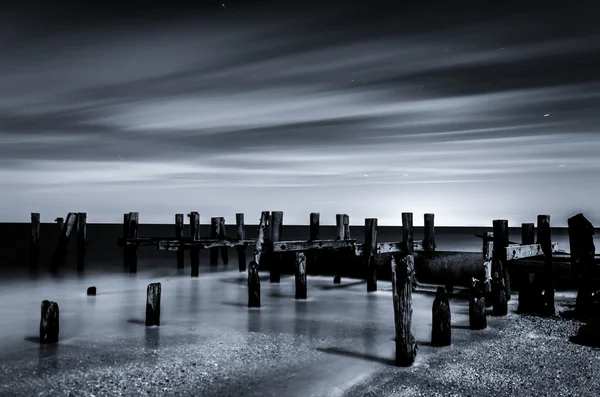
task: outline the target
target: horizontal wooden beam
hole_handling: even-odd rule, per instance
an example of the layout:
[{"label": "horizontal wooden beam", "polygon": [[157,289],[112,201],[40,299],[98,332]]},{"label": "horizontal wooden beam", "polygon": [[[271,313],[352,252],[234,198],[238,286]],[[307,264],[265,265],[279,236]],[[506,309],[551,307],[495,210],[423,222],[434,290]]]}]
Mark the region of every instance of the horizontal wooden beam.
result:
[{"label": "horizontal wooden beam", "polygon": [[[377,244],[377,254],[396,253],[404,252],[402,247],[403,243],[401,242],[384,242]],[[420,252],[424,251],[423,244],[422,240],[418,240],[413,242],[413,250]],[[355,254],[362,257],[363,253],[364,244],[357,244],[355,248]]]},{"label": "horizontal wooden beam", "polygon": [[324,240],[302,241],[285,241],[273,242],[273,252],[293,252],[313,250],[324,249],[335,249],[354,248],[356,245],[356,239],[350,239],[348,240]]},{"label": "horizontal wooden beam", "polygon": [[[533,244],[531,245],[509,245],[506,249],[507,260],[514,260],[535,257],[544,255],[543,251],[540,244]],[[558,243],[553,241],[552,246],[552,252],[558,252]]]},{"label": "horizontal wooden beam", "polygon": [[257,244],[255,240],[240,240],[218,239],[204,239],[191,241],[183,241],[175,239],[166,240],[166,239],[157,242],[158,249],[162,251],[176,251],[180,249],[180,247],[185,250],[193,248],[202,249],[207,249],[225,247],[237,247]]}]

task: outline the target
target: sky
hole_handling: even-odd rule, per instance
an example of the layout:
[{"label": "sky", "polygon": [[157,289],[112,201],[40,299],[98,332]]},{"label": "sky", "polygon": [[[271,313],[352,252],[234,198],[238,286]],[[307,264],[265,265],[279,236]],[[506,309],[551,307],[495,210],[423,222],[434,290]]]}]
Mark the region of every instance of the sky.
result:
[{"label": "sky", "polygon": [[423,225],[423,213],[434,213],[437,226],[490,226],[493,219],[507,219],[510,225],[536,221],[537,214],[550,214],[553,226],[566,226],[567,218],[581,211],[596,225],[600,224],[600,24],[596,23],[600,5],[591,1],[525,6],[520,2],[401,2],[402,6],[377,1],[293,2],[206,1],[192,9],[181,2],[114,3],[21,1],[0,11],[0,222],[29,222],[30,212],[40,212],[43,223],[70,212],[88,212],[88,223],[120,223],[124,212],[139,211],[141,223],[174,223],[174,214],[198,211],[204,224],[214,216],[225,216],[227,223],[235,223],[235,213],[244,212],[248,224],[257,223],[263,210],[284,210],[284,224],[307,224],[311,211],[321,213],[321,224],[335,224],[335,213],[349,213],[351,224],[364,224],[364,218],[378,218],[379,225],[400,225],[402,212],[413,212],[415,226]]}]

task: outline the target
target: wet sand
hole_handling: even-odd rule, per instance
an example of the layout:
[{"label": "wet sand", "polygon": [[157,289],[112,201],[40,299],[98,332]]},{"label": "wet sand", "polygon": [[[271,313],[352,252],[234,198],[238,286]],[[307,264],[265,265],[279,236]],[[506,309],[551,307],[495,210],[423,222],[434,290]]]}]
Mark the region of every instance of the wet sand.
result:
[{"label": "wet sand", "polygon": [[[468,304],[464,299],[452,298],[453,345],[445,348],[429,347],[432,295],[417,293],[413,295],[413,331],[420,346],[417,360],[411,368],[394,368],[394,330],[390,283],[380,282],[378,292],[367,294],[364,281],[345,279],[340,286],[334,286],[330,277],[309,277],[308,301],[295,301],[293,277],[283,276],[281,284],[269,284],[267,273],[261,277],[262,305],[261,309],[247,309],[246,275],[233,271],[204,273],[197,279],[169,270],[129,274],[89,274],[82,278],[72,277],[2,284],[0,307],[0,396],[158,396],[303,396],[566,395],[588,396],[598,395],[600,350],[575,345],[567,339],[577,331],[578,322],[522,317],[512,313],[516,308],[516,295],[510,303],[510,315],[500,318],[489,317],[486,331],[468,330]],[[41,301],[45,299],[57,301],[60,307],[60,336],[58,345],[40,346],[37,342]],[[144,327],[146,285],[151,282],[162,282],[161,327]],[[86,297],[86,288],[92,284],[99,289],[96,297]]]}]

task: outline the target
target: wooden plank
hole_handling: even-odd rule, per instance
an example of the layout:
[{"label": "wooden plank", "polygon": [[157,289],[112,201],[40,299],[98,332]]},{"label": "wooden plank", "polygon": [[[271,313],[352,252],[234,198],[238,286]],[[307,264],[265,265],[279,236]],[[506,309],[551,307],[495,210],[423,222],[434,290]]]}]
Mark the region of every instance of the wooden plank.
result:
[{"label": "wooden plank", "polygon": [[187,240],[166,239],[158,240],[153,239],[152,244],[143,244],[146,245],[156,245],[159,250],[164,251],[176,251],[180,249],[189,250],[197,249],[197,250],[226,247],[230,248],[239,247],[243,247],[256,244],[256,240],[246,240],[242,241],[230,239],[224,240],[214,239],[203,239],[195,241]]},{"label": "wooden plank", "polygon": [[[236,218],[237,240],[242,241],[245,239],[245,234],[244,213],[237,213]],[[238,257],[238,263],[239,271],[242,272],[246,271],[246,246],[242,244],[237,246],[236,245]]]},{"label": "wooden plank", "polygon": [[78,213],[77,216],[77,271],[83,271],[84,269],[86,252],[87,238],[87,213]]},{"label": "wooden plank", "polygon": [[365,220],[365,240],[363,253],[364,263],[367,274],[367,292],[372,292],[377,291],[377,271],[375,263],[375,258],[377,247],[377,218],[369,218]]},{"label": "wooden plank", "polygon": [[434,213],[425,213],[424,216],[424,227],[423,250],[426,252],[431,252],[435,251],[436,245],[435,240]]},{"label": "wooden plank", "polygon": [[354,248],[356,244],[356,240],[352,239],[350,240],[325,240],[303,241],[282,241],[273,243],[273,252],[291,252],[306,251],[322,249],[335,249]]},{"label": "wooden plank", "polygon": [[[175,235],[176,239],[182,239],[184,232],[184,214],[175,214]],[[177,252],[176,256],[177,262],[177,269],[184,269],[184,260],[185,254],[183,249],[180,248],[176,250]]]},{"label": "wooden plank", "polygon": [[526,258],[543,255],[543,251],[540,244],[532,244],[528,245],[510,246],[506,247],[506,260],[509,261],[513,260]]},{"label": "wooden plank", "polygon": [[[377,248],[376,255],[384,254],[395,253],[400,253],[404,252],[404,242],[383,242],[377,244]],[[413,252],[424,252],[423,242],[420,240],[416,241],[413,241]],[[355,244],[355,256],[362,256],[364,252],[364,244]]]}]

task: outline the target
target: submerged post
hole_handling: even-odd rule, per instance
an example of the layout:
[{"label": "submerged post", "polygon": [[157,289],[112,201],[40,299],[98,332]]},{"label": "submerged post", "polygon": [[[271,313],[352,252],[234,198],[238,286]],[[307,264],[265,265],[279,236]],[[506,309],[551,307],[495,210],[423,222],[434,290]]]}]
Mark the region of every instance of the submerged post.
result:
[{"label": "submerged post", "polygon": [[[138,238],[139,216],[139,212],[129,212],[129,238]],[[128,250],[129,273],[137,273],[138,250],[138,246],[136,245],[134,246],[128,246]]]},{"label": "submerged post", "polygon": [[569,241],[571,256],[571,267],[577,279],[578,289],[575,312],[579,318],[585,318],[592,315],[592,276],[591,271],[594,264],[595,250],[595,246],[593,241],[594,231],[594,226],[581,212],[568,219],[568,227]]},{"label": "submerged post", "polygon": [[479,330],[487,328],[487,321],[485,309],[486,308],[484,292],[479,280],[475,278],[472,278],[469,303],[469,325],[471,330]]},{"label": "submerged post", "polygon": [[[344,214],[336,214],[336,235],[335,240],[343,240],[345,236],[345,229],[343,221],[344,219]],[[342,252],[340,252],[336,259],[336,263],[334,264],[335,270],[335,274],[333,282],[335,284],[341,284],[341,267],[343,262],[342,257]]]},{"label": "submerged post", "polygon": [[61,232],[59,236],[55,250],[53,254],[50,267],[50,271],[54,273],[57,271],[60,263],[64,262],[67,251],[67,244],[72,231],[75,225],[76,217],[76,213],[69,213],[67,217],[66,223]]},{"label": "submerged post", "polygon": [[434,217],[434,213],[425,213],[424,216],[424,229],[423,248],[425,252],[431,252],[435,251],[436,245],[435,240]]},{"label": "submerged post", "polygon": [[161,283],[150,283],[147,288],[146,318],[145,323],[146,326],[160,325],[160,313],[161,291]]},{"label": "submerged post", "polygon": [[367,274],[366,278],[367,280],[367,292],[372,292],[377,291],[377,275],[375,257],[377,250],[377,218],[367,218],[365,221],[365,238],[363,254],[364,262]]},{"label": "submerged post", "polygon": [[306,265],[306,258],[304,252],[297,252],[296,255],[295,281],[295,299],[307,299],[307,288]]},{"label": "submerged post", "polygon": [[[125,241],[129,236],[130,214],[131,213],[124,213],[122,235]],[[123,250],[122,254],[123,256],[123,264],[124,270],[128,270],[129,264],[128,253],[129,255],[129,248],[124,240]]]},{"label": "submerged post", "polygon": [[[406,255],[413,255],[414,251],[413,242],[414,242],[413,227],[413,213],[405,212],[401,214],[402,222],[403,245],[403,249]],[[413,277],[412,281],[413,283],[413,290],[416,286],[416,277]]]},{"label": "submerged post", "polygon": [[[319,235],[320,213],[311,213],[309,221],[309,241],[319,240]],[[317,263],[317,250],[313,251],[307,251],[307,272],[310,274],[318,274]]]},{"label": "submerged post", "polygon": [[[241,241],[245,240],[245,234],[244,213],[237,213],[236,218],[237,240]],[[246,249],[245,245],[237,247],[239,271],[242,272],[246,271]]]},{"label": "submerged post", "polygon": [[[182,239],[184,232],[184,214],[175,214],[175,239]],[[177,265],[177,269],[184,269],[184,250],[182,246],[180,246],[177,251],[176,254]]]},{"label": "submerged post", "polygon": [[541,247],[544,254],[545,264],[545,290],[544,294],[545,308],[545,315],[555,315],[554,290],[554,276],[552,256],[552,247],[550,221],[550,215],[538,215],[537,220],[537,240]]},{"label": "submerged post", "polygon": [[[200,216],[198,212],[194,211],[187,215],[190,219],[190,236],[192,241],[200,240]],[[193,246],[190,250],[191,273],[191,277],[199,277],[199,248]]]},{"label": "submerged post", "polygon": [[432,333],[431,342],[432,346],[439,346],[437,347],[448,346],[451,344],[451,314],[450,307],[445,287],[438,287],[436,293],[432,308]]},{"label": "submerged post", "polygon": [[31,231],[29,251],[29,263],[31,269],[37,269],[39,264],[40,250],[40,243],[39,239],[40,235],[40,213],[31,213]]},{"label": "submerged post", "polygon": [[[226,218],[223,217],[219,218],[219,239],[226,239],[227,236],[225,223],[225,219]],[[224,246],[222,247],[221,248],[221,257],[224,265],[228,265],[228,247]]]},{"label": "submerged post", "polygon": [[414,276],[414,258],[411,254],[406,256],[397,264],[392,254],[391,265],[392,269],[392,283],[394,314],[395,328],[395,344],[396,348],[395,357],[395,366],[411,366],[415,359],[417,354],[417,343],[411,331],[412,313],[412,279]]},{"label": "submerged post", "polygon": [[278,253],[272,253],[272,243],[280,241],[281,234],[282,228],[283,216],[283,212],[279,211],[272,211],[271,214],[271,229],[270,227],[271,234],[268,257],[270,259],[269,263],[270,267],[270,283],[280,283],[281,266],[281,255]]},{"label": "submerged post", "polygon": [[57,343],[59,334],[59,308],[57,303],[52,301],[44,300],[41,304],[40,336],[39,341],[42,344]]},{"label": "submerged post", "polygon": [[87,213],[78,213],[77,216],[77,270],[80,271],[84,270],[86,250],[87,240]]},{"label": "submerged post", "polygon": [[[210,239],[218,239],[220,231],[220,217],[211,217],[210,234]],[[210,266],[218,266],[219,247],[214,247],[210,249]]]},{"label": "submerged post", "polygon": [[492,297],[493,311],[494,315],[502,316],[508,314],[508,309],[506,293],[506,281],[504,275],[506,263],[506,251],[505,249],[508,245],[508,221],[504,220],[493,220],[493,241],[492,264]]},{"label": "submerged post", "polygon": [[248,307],[261,307],[260,281],[258,269],[261,261],[262,252],[265,244],[265,230],[269,215],[269,211],[262,211],[258,229],[258,235],[255,246],[253,259],[248,266]]}]

